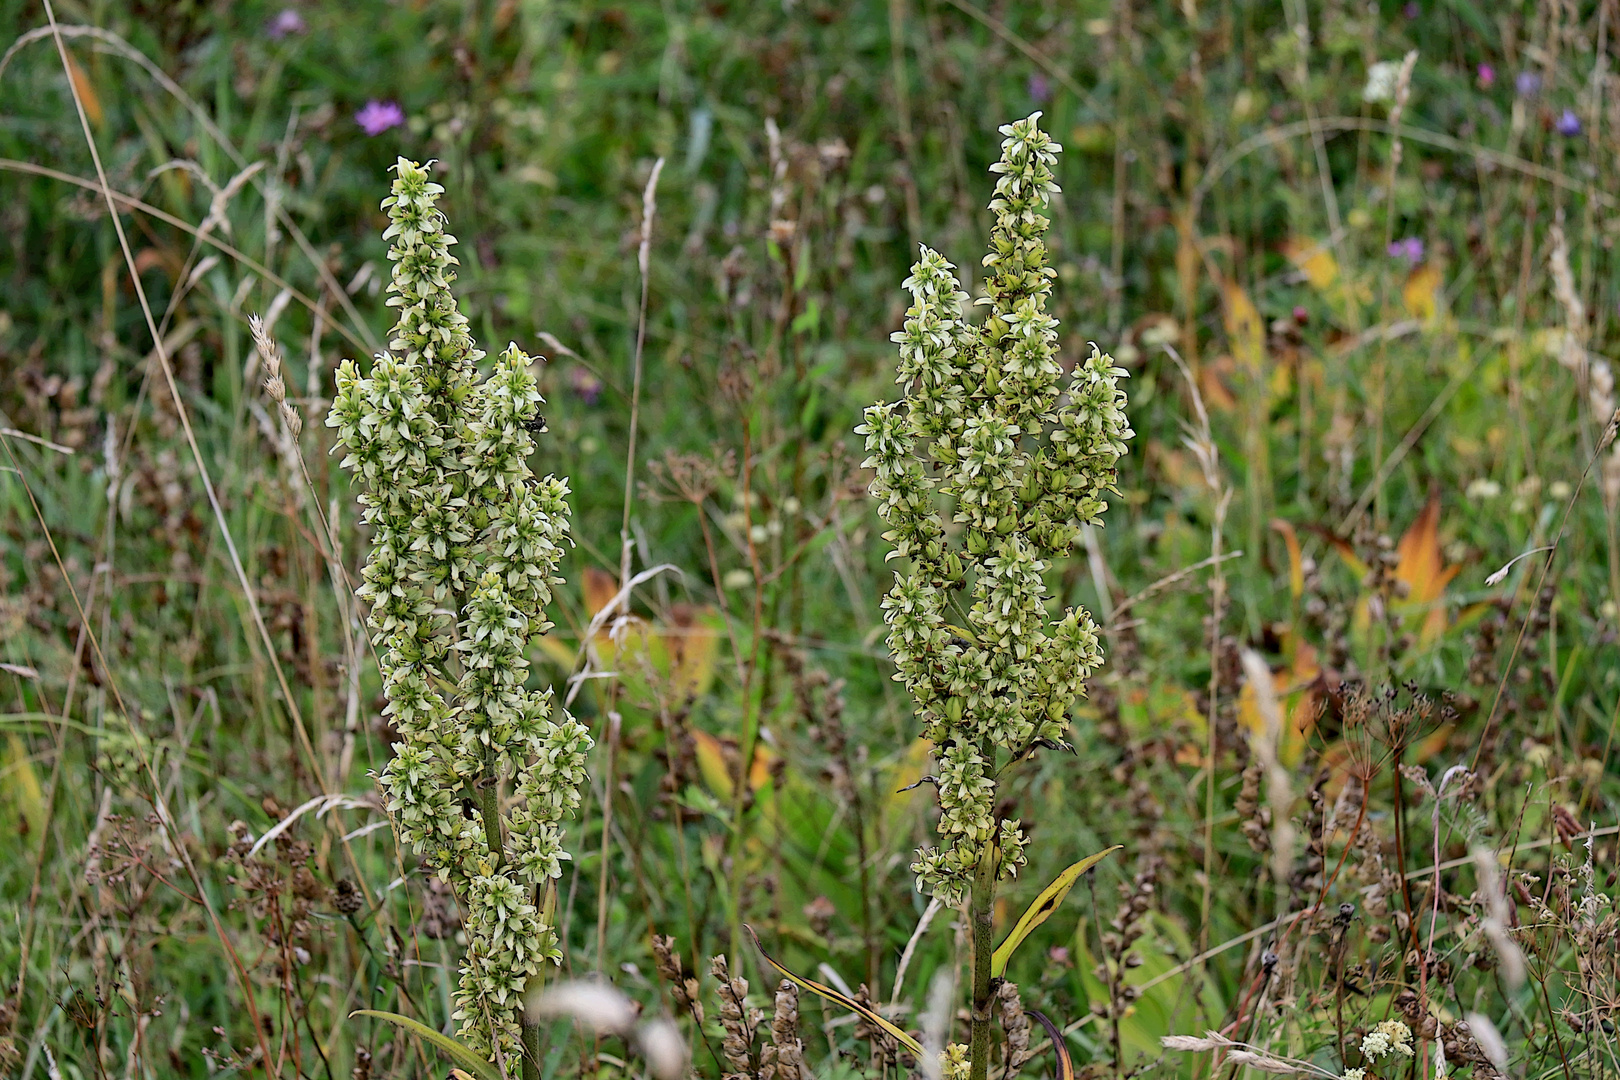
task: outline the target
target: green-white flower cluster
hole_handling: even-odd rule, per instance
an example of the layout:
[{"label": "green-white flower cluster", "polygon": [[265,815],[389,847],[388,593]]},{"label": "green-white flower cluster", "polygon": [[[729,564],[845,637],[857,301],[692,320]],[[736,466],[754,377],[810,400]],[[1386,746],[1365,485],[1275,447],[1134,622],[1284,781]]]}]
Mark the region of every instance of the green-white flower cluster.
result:
[{"label": "green-white flower cluster", "polygon": [[923,886],[954,903],[993,841],[999,849],[1003,875],[1023,863],[1024,836],[1016,821],[993,819],[996,768],[1038,747],[1063,744],[1069,708],[1102,658],[1095,625],[1084,610],[1068,609],[1054,621],[1048,616],[1045,574],[1075,543],[1083,523],[1097,523],[1131,432],[1117,380],[1126,374],[1096,348],[1065,377],[1057,358],[1057,321],[1045,310],[1055,272],[1047,264],[1045,209],[1057,188],[1051,169],[1061,148],[1039,129],[1038,114],[1003,128],[990,254],[985,259],[987,320],[971,323],[953,265],[925,246],[905,285],[914,298],[903,331],[895,333],[903,400],[869,407],[861,427],[876,477],[871,487],[896,558],[908,561],[883,603],[897,675],[914,697],[923,733],[939,750],[940,846],[922,850],[913,868]]},{"label": "green-white flower cluster", "polygon": [[[342,364],[328,424],[338,429],[347,467],[365,483],[360,500],[374,537],[361,588],[379,655],[387,707],[401,738],[380,780],[400,833],[457,890],[467,914],[468,944],[456,1000],[463,1038],[485,1052],[516,1050],[522,991],[544,961],[561,959],[554,932],[541,918],[538,902],[543,887],[561,873],[561,821],[578,805],[590,739],[585,729],[552,701],[551,692],[525,688],[528,644],[552,626],[545,618],[566,531],[568,485],[555,477],[535,478],[528,466],[541,398],[526,355],[512,344],[480,381],[477,350],[450,288],[457,262],[427,169],[401,157],[386,209],[393,267],[389,304],[400,309],[390,348],[362,378],[351,360]],[[514,796],[509,814],[500,811],[502,788]]]}]

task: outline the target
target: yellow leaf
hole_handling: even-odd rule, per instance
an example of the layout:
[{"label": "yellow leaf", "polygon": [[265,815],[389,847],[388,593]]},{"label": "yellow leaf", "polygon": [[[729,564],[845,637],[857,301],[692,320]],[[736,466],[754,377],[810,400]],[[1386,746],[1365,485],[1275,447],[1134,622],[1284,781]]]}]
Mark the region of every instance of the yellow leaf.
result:
[{"label": "yellow leaf", "polygon": [[749,785],[752,790],[757,792],[770,780],[773,767],[780,760],[780,755],[763,743],[759,743],[756,747],[749,775]]},{"label": "yellow leaf", "polygon": [[927,739],[915,738],[906,751],[890,764],[885,771],[884,817],[891,819],[910,810],[913,804],[911,792],[925,774],[929,757],[932,751],[932,745]]},{"label": "yellow leaf", "polygon": [[[1279,761],[1290,767],[1297,765],[1302,758],[1307,738],[1315,728],[1317,716],[1317,692],[1315,685],[1321,672],[1314,648],[1302,642],[1296,651],[1291,666],[1272,673],[1274,692],[1285,708],[1284,729],[1280,734],[1277,752]],[[1266,724],[1260,711],[1257,689],[1246,682],[1240,693],[1238,706],[1239,722],[1253,734],[1263,734]],[[1289,697],[1295,698],[1288,708]]]},{"label": "yellow leaf", "polygon": [[568,645],[556,638],[548,635],[539,639],[539,647],[544,654],[566,672],[571,671],[576,659],[575,650]]},{"label": "yellow leaf", "polygon": [[685,604],[673,606],[670,613],[671,625],[660,625],[659,633],[668,662],[671,697],[678,702],[701,696],[707,689],[713,678],[718,649],[720,624],[717,612],[711,607],[696,608]]},{"label": "yellow leaf", "polygon": [[66,54],[66,61],[71,82],[91,124],[99,129],[104,126],[105,119],[103,107],[87,75],[70,54]]},{"label": "yellow leaf", "polygon": [[1325,242],[1299,237],[1293,237],[1284,242],[1284,250],[1288,257],[1305,276],[1309,284],[1318,291],[1325,291],[1337,280],[1339,273],[1337,262]]},{"label": "yellow leaf", "polygon": [[1273,519],[1270,523],[1270,528],[1282,536],[1287,549],[1289,560],[1289,579],[1291,595],[1297,600],[1302,594],[1304,586],[1303,575],[1303,564],[1301,548],[1295,531],[1290,523],[1281,519]]},{"label": "yellow leaf", "polygon": [[7,770],[15,779],[9,784],[15,795],[19,808],[31,830],[37,831],[45,827],[45,802],[40,782],[31,760],[31,756],[24,741],[17,734],[9,734],[8,739],[9,761]]},{"label": "yellow leaf", "polygon": [[1437,292],[1441,283],[1440,269],[1431,264],[1426,263],[1413,269],[1403,287],[1402,292],[1403,303],[1408,314],[1425,322],[1433,321],[1437,312]]},{"label": "yellow leaf", "polygon": [[1223,319],[1225,328],[1238,368],[1251,377],[1258,377],[1262,370],[1265,356],[1265,328],[1260,313],[1244,289],[1234,281],[1222,278],[1220,282],[1223,300]]},{"label": "yellow leaf", "polygon": [[706,731],[692,731],[699,770],[705,784],[713,793],[724,801],[730,801],[735,793],[731,767],[724,748],[719,739]]},{"label": "yellow leaf", "polygon": [[1004,940],[994,951],[991,966],[992,978],[1001,978],[1013,953],[1032,931],[1047,920],[1061,904],[1081,876],[1113,851],[1121,849],[1121,845],[1115,845],[1074,863],[1063,871],[1036,897]]}]

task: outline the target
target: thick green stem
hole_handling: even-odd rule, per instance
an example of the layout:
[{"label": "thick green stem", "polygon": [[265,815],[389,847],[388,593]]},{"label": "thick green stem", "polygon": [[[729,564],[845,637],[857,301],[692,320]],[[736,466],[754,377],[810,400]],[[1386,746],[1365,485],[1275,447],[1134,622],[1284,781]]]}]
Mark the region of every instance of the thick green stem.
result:
[{"label": "thick green stem", "polygon": [[479,800],[479,809],[486,835],[492,863],[497,866],[504,860],[504,841],[502,824],[499,807],[499,784],[492,772],[477,785]]},{"label": "thick green stem", "polygon": [[540,1080],[541,1029],[538,1024],[530,1024],[525,1017],[522,1030],[523,1045],[522,1050],[522,1080]]},{"label": "thick green stem", "polygon": [[970,1055],[970,1080],[987,1080],[991,1045],[992,967],[992,920],[995,877],[993,844],[987,844],[977,867],[970,895],[970,915],[973,946],[973,972]]}]

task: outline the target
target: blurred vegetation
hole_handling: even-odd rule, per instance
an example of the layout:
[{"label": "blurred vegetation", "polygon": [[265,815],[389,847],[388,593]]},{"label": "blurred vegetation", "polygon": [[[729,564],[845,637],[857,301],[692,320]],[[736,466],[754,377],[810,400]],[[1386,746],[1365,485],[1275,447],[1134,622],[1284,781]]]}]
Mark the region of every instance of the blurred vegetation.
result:
[{"label": "blurred vegetation", "polygon": [[[457,901],[396,846],[370,777],[389,752],[376,672],[349,589],[367,544],[323,419],[339,359],[373,355],[391,324],[381,202],[395,157],[433,158],[461,260],[457,288],[480,342],[549,356],[537,472],[570,476],[576,544],[533,677],[568,693],[599,743],[558,896],[569,973],[601,972],[653,1011],[680,1015],[700,1076],[725,1073],[718,1006],[699,1024],[674,996],[652,935],[671,935],[686,975],[725,952],[765,1007],[777,983],[740,934],[745,921],[790,969],[866,992],[916,1029],[932,979],[965,963],[957,912],[930,920],[897,992],[895,968],[927,907],[906,866],[930,830],[929,758],[885,654],[878,600],[890,581],[853,429],[865,404],[891,397],[903,278],[923,241],[962,267],[976,296],[998,126],[1036,110],[1064,146],[1050,238],[1067,359],[1098,343],[1128,369],[1133,445],[1104,527],[1052,580],[1106,626],[1107,665],[1073,715],[1074,757],[1050,753],[1002,789],[1031,835],[1030,864],[998,913],[998,935],[1065,865],[1120,843],[1009,965],[1026,1003],[1056,1020],[1087,1075],[1205,1074],[1210,1055],[1165,1053],[1160,1036],[1215,1031],[1337,1074],[1364,1066],[1360,1034],[1403,1016],[1421,1042],[1415,1064],[1521,1077],[1614,1075],[1617,665],[1620,463],[1609,446],[1617,333],[1614,3],[1341,0],[597,2],[104,3],[57,0],[63,55],[41,4],[0,1],[0,276],[0,777],[0,1069],[21,1076],[443,1076],[431,1049],[351,1010],[387,1008],[450,1031]],[[632,573],[672,564],[639,585],[613,634],[586,630],[618,590],[638,323],[643,192],[660,157],[628,531]],[[903,1071],[865,1029],[807,997],[799,1030],[815,1076]],[[557,1025],[543,1074],[628,1072],[623,1046]],[[253,312],[273,322],[303,433],[289,443],[246,329]],[[369,102],[398,103],[404,122],[372,136],[354,118]],[[109,215],[85,131],[121,207],[128,259]],[[1394,124],[1401,59],[1414,49],[1408,99]]]}]

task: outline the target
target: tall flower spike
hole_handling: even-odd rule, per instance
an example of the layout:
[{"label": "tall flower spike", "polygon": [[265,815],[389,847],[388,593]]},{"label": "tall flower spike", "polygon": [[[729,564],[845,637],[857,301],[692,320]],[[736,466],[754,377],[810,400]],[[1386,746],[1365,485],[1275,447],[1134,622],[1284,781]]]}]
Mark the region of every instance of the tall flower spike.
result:
[{"label": "tall flower spike", "polygon": [[[545,691],[526,688],[528,644],[551,627],[544,619],[567,531],[567,482],[534,476],[528,467],[541,398],[526,355],[512,344],[480,381],[478,351],[451,290],[456,262],[428,168],[400,158],[387,209],[393,266],[389,303],[400,310],[389,348],[362,378],[352,360],[341,365],[328,425],[337,428],[346,466],[365,485],[360,500],[374,537],[359,592],[371,604],[368,620],[379,654],[387,709],[400,738],[379,780],[401,835],[443,879],[452,882],[467,911],[468,944],[455,1001],[463,1039],[484,1052],[517,1059],[518,1009],[525,986],[546,960],[560,960],[556,936],[540,915],[541,891],[562,872],[561,821],[578,806],[590,737]],[[518,796],[510,815],[500,813],[502,787]]]},{"label": "tall flower spike", "polygon": [[1084,524],[1098,524],[1131,432],[1117,380],[1126,374],[1095,348],[1067,374],[1058,360],[1057,321],[1045,310],[1054,278],[1044,241],[1058,145],[1037,126],[1040,113],[1000,129],[1004,139],[991,208],[996,216],[985,265],[987,319],[976,325],[964,316],[968,301],[948,260],[925,246],[904,285],[914,298],[903,329],[890,338],[899,348],[898,382],[906,389],[902,401],[870,406],[860,427],[875,476],[870,491],[888,528],[889,558],[905,560],[883,604],[897,675],[913,697],[923,734],[939,747],[940,845],[921,850],[913,867],[919,886],[957,903],[993,843],[1003,877],[1022,865],[1024,836],[1016,821],[994,819],[997,767],[1037,749],[1064,746],[1069,709],[1102,659],[1096,626],[1083,609],[1048,616],[1045,574],[1071,549]]}]

